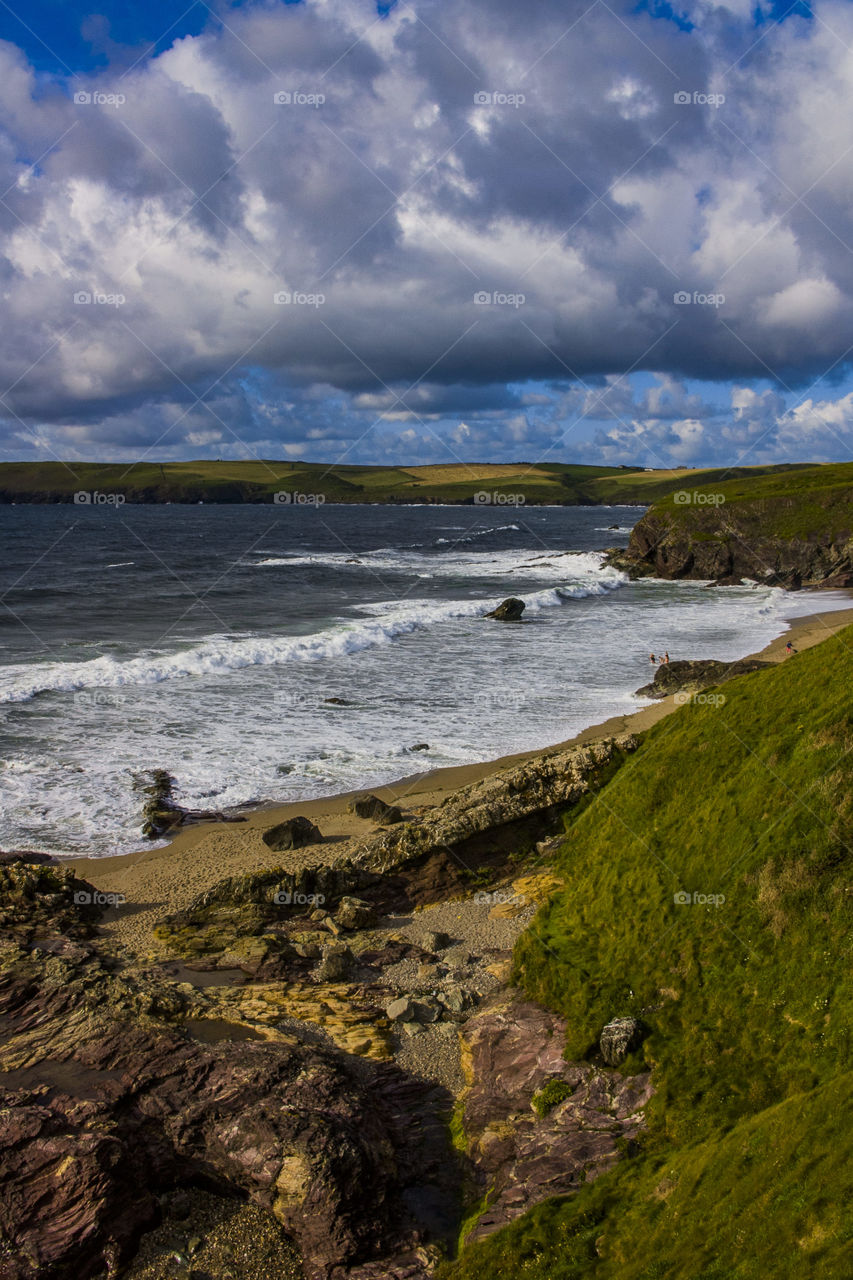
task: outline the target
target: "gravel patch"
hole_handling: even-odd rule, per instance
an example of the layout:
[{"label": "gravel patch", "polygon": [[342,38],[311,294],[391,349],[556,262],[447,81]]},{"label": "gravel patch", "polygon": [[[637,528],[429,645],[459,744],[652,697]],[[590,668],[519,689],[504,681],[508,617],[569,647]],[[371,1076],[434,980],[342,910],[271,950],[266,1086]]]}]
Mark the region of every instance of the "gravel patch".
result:
[{"label": "gravel patch", "polygon": [[[489,972],[489,966],[508,965],[516,939],[529,924],[537,908],[532,902],[518,915],[508,918],[490,918],[493,900],[479,901],[475,895],[427,907],[410,915],[387,917],[381,922],[380,929],[423,948],[425,933],[447,934],[449,943],[434,952],[435,962],[425,962],[411,957],[383,969],[382,983],[415,998],[437,997],[455,990],[469,993],[476,1001],[468,1015],[476,1011],[476,1004],[505,985],[505,974]],[[395,1059],[400,1067],[418,1077],[440,1084],[457,1096],[464,1086],[457,1020],[421,1024],[411,1023],[395,1024]]]}]

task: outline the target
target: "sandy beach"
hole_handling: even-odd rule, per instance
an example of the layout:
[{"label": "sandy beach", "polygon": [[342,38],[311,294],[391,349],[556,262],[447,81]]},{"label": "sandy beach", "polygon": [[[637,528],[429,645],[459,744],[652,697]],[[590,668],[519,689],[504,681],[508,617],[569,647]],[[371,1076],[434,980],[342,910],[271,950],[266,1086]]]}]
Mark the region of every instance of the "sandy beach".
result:
[{"label": "sandy beach", "polygon": [[[267,866],[316,862],[321,850],[324,861],[335,861],[336,845],[344,857],[348,839],[374,831],[374,823],[358,818],[348,810],[354,791],[317,799],[254,809],[242,823],[201,823],[184,828],[166,847],[142,849],[115,857],[74,859],[69,865],[103,891],[123,894],[127,901],[120,911],[105,917],[104,926],[124,948],[153,955],[156,944],[150,933],[153,925],[166,914],[184,908],[194,897],[227,876],[258,871]],[[531,759],[555,751],[628,732],[640,733],[679,708],[672,696],[627,715],[613,717],[549,747],[477,763],[415,774],[372,791],[407,812],[438,805],[453,791]],[[799,652],[811,647],[853,623],[853,607],[824,614],[813,614],[792,621],[788,630],[758,653],[743,656],[775,662],[786,660],[786,644],[790,641]],[[325,835],[324,843],[286,854],[273,854],[261,838],[272,825],[299,814],[309,817]]]}]

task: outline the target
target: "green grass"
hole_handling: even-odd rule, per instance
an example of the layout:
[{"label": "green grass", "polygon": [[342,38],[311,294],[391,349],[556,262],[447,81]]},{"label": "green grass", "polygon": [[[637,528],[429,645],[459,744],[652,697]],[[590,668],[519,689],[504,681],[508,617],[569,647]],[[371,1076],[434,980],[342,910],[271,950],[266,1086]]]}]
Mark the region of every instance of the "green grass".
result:
[{"label": "green grass", "polygon": [[[853,627],[768,671],[727,682],[722,706],[690,703],[649,731],[638,750],[570,825],[556,868],[568,885],[542,909],[516,948],[516,977],[530,996],[563,1013],[568,1021],[567,1057],[582,1058],[592,1049],[604,1024],[615,1016],[641,1015],[651,1034],[626,1069],[652,1068],[655,1090],[639,1152],[573,1198],[544,1204],[486,1241],[470,1247],[442,1274],[460,1280],[508,1274],[545,1280],[573,1277],[708,1280],[797,1276],[842,1277],[851,1224],[851,999],[850,856],[853,828]],[[680,905],[674,895],[685,892],[718,900]]]},{"label": "green grass", "polygon": [[[713,476],[696,473],[696,478],[672,488],[658,500],[649,513],[676,525],[712,525],[712,536],[726,537],[726,524],[734,520],[752,520],[764,538],[834,541],[853,532],[853,462],[772,470],[766,474],[715,481]],[[671,495],[679,489],[722,495],[723,501],[720,507],[676,503]]]},{"label": "green grass", "polygon": [[567,1098],[572,1092],[572,1087],[563,1079],[555,1077],[546,1082],[542,1089],[533,1095],[531,1100],[533,1108],[540,1117],[544,1117],[556,1106]]},{"label": "green grass", "polygon": [[576,1197],[546,1201],[506,1228],[463,1252],[461,1260],[440,1269],[438,1280],[488,1280],[511,1275],[516,1280],[720,1280],[849,1280],[853,1225],[850,1193],[849,1148],[838,1117],[849,1114],[853,1100],[853,1076],[848,1072],[831,1083],[777,1104],[725,1131],[664,1157],[626,1160],[612,1172],[580,1190]]}]

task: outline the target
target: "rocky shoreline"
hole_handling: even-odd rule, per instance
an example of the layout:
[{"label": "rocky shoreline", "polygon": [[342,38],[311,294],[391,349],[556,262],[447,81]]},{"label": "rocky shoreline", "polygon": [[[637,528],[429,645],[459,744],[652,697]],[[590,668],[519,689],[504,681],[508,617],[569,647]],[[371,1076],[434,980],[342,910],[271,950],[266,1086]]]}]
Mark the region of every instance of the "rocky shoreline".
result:
[{"label": "rocky shoreline", "polygon": [[[562,883],[551,864],[567,816],[631,759],[639,740],[624,732],[519,758],[442,795],[408,790],[358,797],[345,832],[311,809],[300,826],[278,813],[257,814],[240,827],[200,829],[190,847],[70,866],[28,851],[0,859],[0,1003],[4,1028],[0,1051],[2,1194],[0,1198],[0,1279],[226,1280],[274,1275],[312,1280],[426,1280],[460,1239],[481,1239],[548,1196],[570,1194],[632,1149],[654,1081],[618,1069],[644,1032],[617,1007],[583,1061],[564,1060],[565,1024],[513,988],[512,947],[542,901]],[[674,693],[721,682],[714,665],[673,663],[661,678],[655,718],[674,706]],[[189,893],[180,868],[203,863],[207,839],[218,872]],[[821,639],[830,623],[815,619],[800,625],[801,645]],[[784,638],[763,658],[778,659]]]},{"label": "rocky shoreline", "polygon": [[[123,952],[118,935],[101,925],[105,909],[132,911],[65,867],[11,853],[1,869],[3,969],[0,998],[7,1034],[0,1051],[5,1179],[0,1276],[13,1280],[74,1274],[100,1276],[207,1275],[194,1260],[208,1245],[190,1198],[178,1245],[157,1262],[147,1236],[195,1191],[263,1209],[298,1249],[305,1277],[427,1276],[455,1240],[468,1186],[501,1185],[477,1231],[492,1230],[522,1211],[530,1198],[571,1189],[582,1173],[617,1158],[616,1137],[638,1126],[645,1084],[628,1089],[613,1068],[563,1064],[553,1021],[508,989],[513,943],[555,881],[546,866],[565,810],[591,793],[637,746],[634,738],[568,749],[462,790],[445,803],[343,845],[303,847],[301,864],[226,879],[157,925],[147,963]],[[529,1108],[534,1094],[559,1077],[569,1092],[540,1118]],[[514,1117],[500,1153],[487,1136],[502,1113]],[[504,1044],[492,1090],[479,1061]],[[464,1152],[450,1142],[448,1117],[460,1105]],[[594,1112],[597,1140],[579,1137]],[[541,1166],[541,1184],[523,1170]]]}]

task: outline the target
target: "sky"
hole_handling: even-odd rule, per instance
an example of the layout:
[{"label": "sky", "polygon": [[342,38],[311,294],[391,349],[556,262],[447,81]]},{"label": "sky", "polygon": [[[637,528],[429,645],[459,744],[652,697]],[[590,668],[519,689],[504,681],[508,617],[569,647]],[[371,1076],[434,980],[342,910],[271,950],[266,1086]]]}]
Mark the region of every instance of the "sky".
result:
[{"label": "sky", "polygon": [[0,0],[0,459],[268,458],[360,463],[553,461],[661,466],[740,465],[853,458],[853,5],[847,0],[725,0],[470,0],[377,4],[359,0],[241,3]]}]

